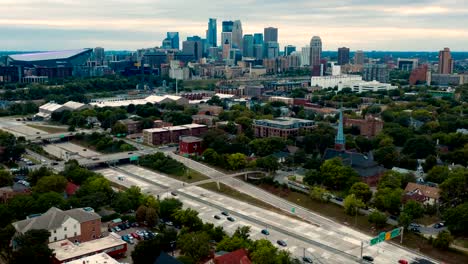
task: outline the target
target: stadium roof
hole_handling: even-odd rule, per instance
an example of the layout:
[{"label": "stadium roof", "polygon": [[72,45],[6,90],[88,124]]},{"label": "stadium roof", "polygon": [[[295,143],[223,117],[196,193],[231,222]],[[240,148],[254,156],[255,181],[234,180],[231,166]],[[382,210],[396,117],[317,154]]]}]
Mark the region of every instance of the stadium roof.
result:
[{"label": "stadium roof", "polygon": [[79,49],[75,50],[52,51],[45,52],[31,53],[23,54],[9,55],[10,58],[17,61],[28,61],[26,62],[41,61],[52,60],[67,59],[81,54],[89,51],[92,49]]}]

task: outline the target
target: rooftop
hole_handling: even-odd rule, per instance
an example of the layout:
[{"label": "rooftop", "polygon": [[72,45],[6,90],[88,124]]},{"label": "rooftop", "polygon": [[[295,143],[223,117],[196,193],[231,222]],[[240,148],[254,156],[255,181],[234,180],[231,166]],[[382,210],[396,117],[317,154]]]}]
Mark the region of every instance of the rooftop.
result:
[{"label": "rooftop", "polygon": [[108,255],[109,254],[103,253],[98,253],[100,254],[93,255],[67,262],[67,264],[81,264],[85,263],[94,264],[117,264],[121,263],[119,262]]},{"label": "rooftop", "polygon": [[41,110],[51,111],[52,112],[57,110],[63,107],[64,106],[56,103],[50,102],[48,103],[47,103],[39,107],[40,111]]},{"label": "rooftop", "polygon": [[10,55],[9,57],[14,60],[19,61],[26,61],[30,62],[35,61],[54,60],[63,59],[67,59],[74,56],[79,55],[82,53],[90,51],[90,49],[76,49],[78,50],[74,50],[52,51],[44,52],[32,53],[22,54]]},{"label": "rooftop", "polygon": [[121,245],[125,245],[127,243],[122,240],[118,234],[112,233],[110,235],[103,238],[93,240],[76,245],[68,240],[64,240],[51,243],[47,246],[54,251],[55,257],[58,261],[62,261],[78,257],[102,250],[117,247]]},{"label": "rooftop", "polygon": [[184,136],[180,138],[181,142],[192,143],[196,142],[200,142],[204,140],[202,139],[197,137],[191,136]]},{"label": "rooftop", "polygon": [[277,126],[283,127],[285,126],[306,125],[310,125],[314,123],[314,121],[310,120],[296,118],[288,117],[281,117],[283,118],[278,118],[271,120],[266,119],[254,120],[254,123],[258,125]]},{"label": "rooftop", "polygon": [[440,189],[438,188],[416,183],[410,183],[412,182],[408,183],[405,189],[405,193],[410,194],[420,192],[423,196],[438,200],[440,197]]},{"label": "rooftop", "polygon": [[64,106],[71,109],[76,110],[86,105],[78,102],[70,101],[69,101],[62,105]]}]

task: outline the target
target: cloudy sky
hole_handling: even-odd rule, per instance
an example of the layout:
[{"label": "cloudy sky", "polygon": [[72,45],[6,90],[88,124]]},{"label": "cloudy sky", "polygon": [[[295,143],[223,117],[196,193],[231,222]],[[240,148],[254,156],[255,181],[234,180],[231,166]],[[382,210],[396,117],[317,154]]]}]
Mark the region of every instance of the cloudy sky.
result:
[{"label": "cloudy sky", "polygon": [[263,32],[263,28],[269,26],[278,27],[280,45],[292,44],[301,47],[307,44],[314,35],[321,36],[324,50],[333,50],[341,46],[366,50],[435,51],[447,46],[456,51],[468,51],[468,0],[328,0],[322,1],[308,0],[149,0],[0,0],[0,50],[50,50],[102,46],[109,50],[134,50],[138,48],[160,46],[166,31],[179,31],[182,40],[191,35],[205,36],[208,18],[213,17],[218,19],[218,34],[222,20],[242,20],[244,33]]}]

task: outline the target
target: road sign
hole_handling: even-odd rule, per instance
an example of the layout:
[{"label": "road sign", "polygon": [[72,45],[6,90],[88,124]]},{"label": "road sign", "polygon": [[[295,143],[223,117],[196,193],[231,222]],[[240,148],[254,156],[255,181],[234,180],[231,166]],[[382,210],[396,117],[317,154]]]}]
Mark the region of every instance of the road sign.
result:
[{"label": "road sign", "polygon": [[62,134],[61,133],[60,138],[64,138],[65,136],[66,135]]},{"label": "road sign", "polygon": [[394,228],[396,229],[386,232],[382,232],[376,237],[372,238],[369,242],[370,246],[372,246],[385,241],[392,239],[401,235],[401,232],[402,228]]},{"label": "road sign", "polygon": [[138,161],[138,156],[131,156],[130,159],[130,161]]},{"label": "road sign", "polygon": [[292,207],[291,210],[292,213],[295,213],[295,207]]}]

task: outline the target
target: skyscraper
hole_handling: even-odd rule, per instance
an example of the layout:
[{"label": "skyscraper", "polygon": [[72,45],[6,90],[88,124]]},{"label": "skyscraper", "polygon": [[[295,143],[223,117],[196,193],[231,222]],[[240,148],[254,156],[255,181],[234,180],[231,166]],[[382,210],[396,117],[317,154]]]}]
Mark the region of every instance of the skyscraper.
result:
[{"label": "skyscraper", "polygon": [[243,36],[243,51],[242,53],[244,57],[254,57],[254,39],[253,35],[249,34],[247,34]]},{"label": "skyscraper", "polygon": [[338,49],[338,65],[344,65],[349,63],[350,59],[350,49],[345,47],[343,47]]},{"label": "skyscraper", "polygon": [[389,81],[389,75],[390,71],[387,65],[385,64],[380,64],[366,63],[365,65],[364,63],[363,75],[363,79],[367,81],[374,81],[374,80],[378,81],[382,83],[388,83]]},{"label": "skyscraper", "polygon": [[232,32],[234,24],[234,22],[232,21],[223,21],[222,24],[222,32]]},{"label": "skyscraper", "polygon": [[269,41],[264,43],[264,56],[262,57],[266,58],[271,59],[279,57],[279,45],[278,43],[273,41]]},{"label": "skyscraper", "polygon": [[198,59],[202,58],[203,51],[203,47],[201,39],[199,37],[197,38],[187,38],[187,40],[182,42],[183,46],[183,53],[185,54],[194,56],[195,61],[196,60],[200,60]]},{"label": "skyscraper", "polygon": [[163,45],[166,42],[170,41],[172,50],[173,49],[179,49],[180,45],[179,36],[179,32],[167,32],[167,36],[165,40],[163,41]]},{"label": "skyscraper", "polygon": [[217,20],[213,18],[210,18],[208,24],[207,36],[206,36],[208,44],[208,47],[217,47]]},{"label": "skyscraper", "polygon": [[315,36],[311,39],[310,46],[310,66],[312,69],[312,75],[315,76],[321,76],[323,75],[323,71],[321,68],[321,62],[320,64],[322,49],[322,42],[320,37],[316,36]]},{"label": "skyscraper", "polygon": [[449,48],[444,48],[444,50],[441,50],[439,53],[439,62],[438,69],[439,74],[452,74],[453,72],[453,62],[454,64]]},{"label": "skyscraper", "polygon": [[362,50],[358,50],[355,52],[354,59],[354,64],[357,65],[363,65],[365,60],[365,55],[363,51]]},{"label": "skyscraper", "polygon": [[232,31],[232,41],[231,45],[235,48],[242,50],[242,38],[243,34],[241,21],[240,20],[236,20],[235,22],[234,20]]},{"label": "skyscraper", "polygon": [[223,43],[222,56],[224,60],[228,60],[230,56],[231,46],[231,45],[228,39],[225,39]]},{"label": "skyscraper", "polygon": [[296,51],[296,47],[292,45],[287,45],[284,49],[284,55],[287,56]]},{"label": "skyscraper", "polygon": [[301,67],[308,66],[310,66],[310,60],[311,62],[310,56],[310,52],[311,50],[309,45],[306,45],[308,46],[302,48],[301,53]]},{"label": "skyscraper", "polygon": [[269,28],[264,28],[264,42],[278,42],[278,28],[268,27]]},{"label": "skyscraper", "polygon": [[255,45],[259,44],[263,45],[264,42],[263,35],[262,33],[255,33],[254,36],[254,43]]}]

